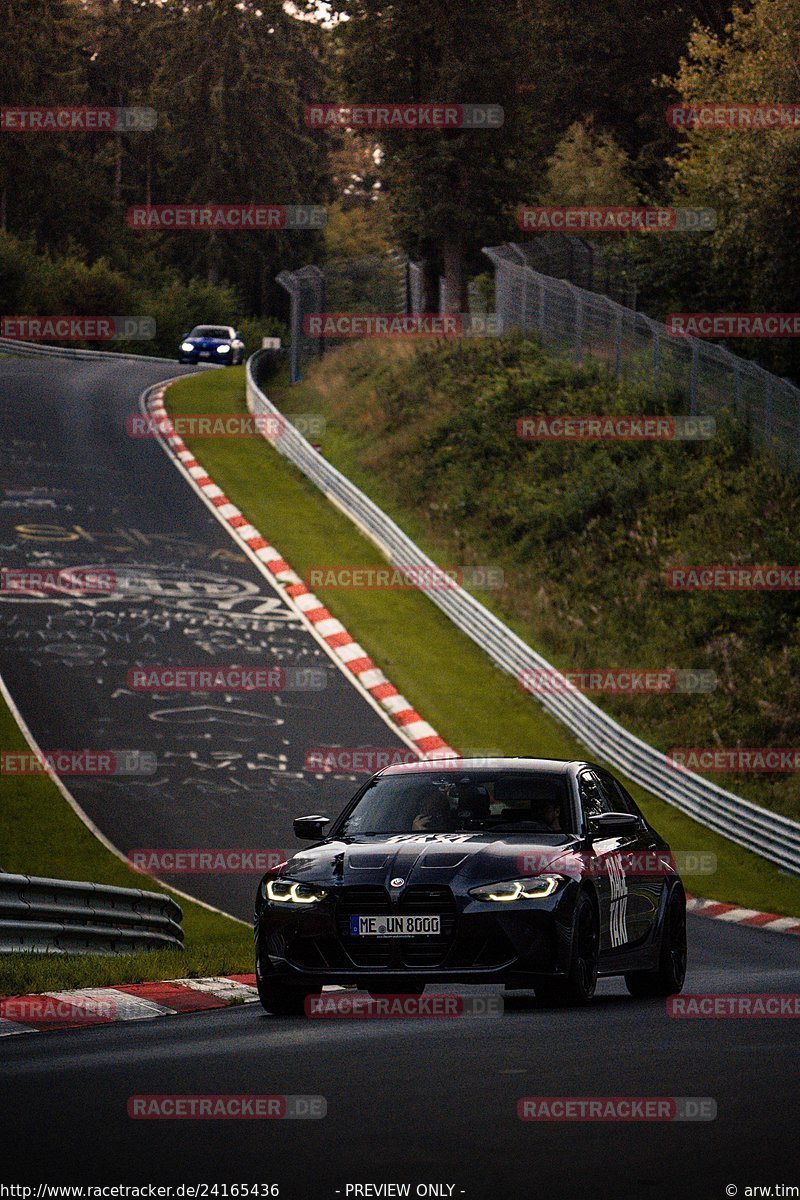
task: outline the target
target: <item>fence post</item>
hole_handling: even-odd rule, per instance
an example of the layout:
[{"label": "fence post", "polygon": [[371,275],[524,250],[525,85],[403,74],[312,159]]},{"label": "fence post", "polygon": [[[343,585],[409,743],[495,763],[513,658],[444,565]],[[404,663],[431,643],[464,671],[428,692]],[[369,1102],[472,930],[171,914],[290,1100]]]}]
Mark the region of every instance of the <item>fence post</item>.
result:
[{"label": "fence post", "polygon": [[576,306],[575,345],[575,360],[578,365],[582,364],[583,350],[583,320],[584,312],[583,299],[579,290],[573,289]]},{"label": "fence post", "polygon": [[[327,280],[324,271],[319,270],[319,286],[320,310],[323,314],[327,312]],[[317,351],[318,357],[322,357],[325,352],[325,337],[321,336],[318,340],[318,347]]]},{"label": "fence post", "polygon": [[690,382],[690,415],[695,416],[697,413],[697,398],[698,384],[699,362],[699,344],[696,339],[692,339],[691,351],[692,355]]},{"label": "fence post", "polygon": [[622,372],[622,311],[620,307],[616,307],[615,322],[615,378],[620,379]]},{"label": "fence post", "polygon": [[299,343],[300,338],[299,329],[300,318],[299,305],[299,286],[294,272],[282,271],[276,278],[276,282],[288,292],[290,297],[290,382],[295,383],[299,381],[299,354],[300,350]]},{"label": "fence post", "polygon": [[653,335],[652,364],[654,375],[654,383],[658,385],[660,372],[661,348],[660,332],[657,324],[651,323]]},{"label": "fence post", "polygon": [[771,374],[767,373],[766,382],[765,407],[765,427],[764,431],[765,439],[767,443],[771,442],[772,436],[773,412],[773,382]]}]

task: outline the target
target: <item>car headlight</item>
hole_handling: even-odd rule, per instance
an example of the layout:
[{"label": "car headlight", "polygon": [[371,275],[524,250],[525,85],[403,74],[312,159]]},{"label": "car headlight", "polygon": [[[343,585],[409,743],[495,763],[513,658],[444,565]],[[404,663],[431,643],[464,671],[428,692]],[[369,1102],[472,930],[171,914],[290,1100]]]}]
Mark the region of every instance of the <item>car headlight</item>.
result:
[{"label": "car headlight", "polygon": [[229,345],[220,345],[216,347],[216,352],[222,354],[229,353],[231,348]]},{"label": "car headlight", "polygon": [[194,344],[187,341],[182,342],[180,347],[181,351],[188,353],[193,352],[195,348]]},{"label": "car headlight", "polygon": [[563,877],[557,875],[541,875],[535,877],[499,882],[470,889],[469,894],[478,900],[509,903],[514,901],[548,897],[556,891]]},{"label": "car headlight", "polygon": [[265,899],[274,903],[294,905],[308,905],[321,901],[327,894],[327,890],[295,881],[280,878],[267,880],[263,887],[263,894]]}]

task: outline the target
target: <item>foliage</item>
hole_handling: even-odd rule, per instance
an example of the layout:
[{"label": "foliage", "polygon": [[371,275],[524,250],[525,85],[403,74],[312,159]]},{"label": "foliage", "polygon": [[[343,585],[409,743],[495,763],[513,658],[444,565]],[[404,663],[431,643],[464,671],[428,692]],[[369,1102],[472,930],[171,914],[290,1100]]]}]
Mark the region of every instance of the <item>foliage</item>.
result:
[{"label": "foliage", "polygon": [[242,304],[232,288],[195,279],[184,282],[176,271],[145,272],[141,282],[124,275],[102,258],[89,265],[83,256],[75,250],[61,255],[38,254],[30,241],[24,243],[8,234],[0,233],[0,291],[8,314],[41,315],[83,315],[148,316],[155,320],[157,336],[151,341],[70,344],[174,357],[181,335],[198,322],[238,323]]},{"label": "foliage", "polygon": [[548,159],[541,201],[546,204],[573,205],[623,205],[636,204],[640,198],[632,177],[629,157],[611,133],[597,134],[589,122],[575,122],[561,138],[552,156]]},{"label": "foliage", "polygon": [[[693,249],[694,275],[703,280],[701,296],[704,305],[729,311],[786,311],[794,309],[800,278],[800,188],[800,143],[796,128],[751,130],[691,130],[674,161],[672,195],[676,203],[713,207],[718,213],[718,228]],[[752,6],[736,8],[732,25],[724,37],[697,28],[673,81],[679,103],[718,102],[800,104],[800,9],[794,0],[755,0]],[[737,343],[736,349],[756,354],[778,374],[800,376],[800,349],[795,339],[778,339],[770,345]],[[698,294],[697,282],[685,291],[680,263],[672,261],[678,277],[654,262],[655,284],[684,296]]]},{"label": "foliage", "polygon": [[[347,455],[333,459],[379,500],[402,525],[412,518],[423,539],[437,539],[440,561],[498,565],[505,572],[505,590],[480,596],[514,622],[514,627],[561,668],[673,668],[714,670],[719,684],[712,693],[623,698],[601,695],[596,700],[648,741],[667,751],[672,746],[787,746],[800,741],[800,599],[796,593],[678,592],[665,586],[667,569],[684,565],[793,563],[799,560],[800,497],[795,480],[750,451],[743,430],[724,420],[711,442],[527,442],[515,436],[517,419],[535,414],[668,413],[671,400],[648,389],[620,386],[595,367],[580,369],[550,358],[532,341],[511,337],[446,343],[398,352],[368,343],[333,356],[312,371],[307,387],[325,396],[322,409]],[[795,817],[800,816],[798,775],[721,777],[723,785]]]},{"label": "foliage", "polygon": [[257,315],[286,306],[285,294],[273,283],[276,272],[309,260],[319,253],[320,234],[301,230],[247,233],[133,231],[126,224],[126,211],[133,203],[215,203],[326,204],[330,191],[325,141],[303,126],[303,105],[317,97],[324,75],[326,39],[317,25],[291,16],[277,0],[146,0],[90,0],[80,5],[59,0],[0,0],[3,29],[19,28],[25,36],[5,38],[0,50],[4,105],[72,104],[152,107],[159,113],[156,131],[117,133],[3,133],[0,143],[0,227],[21,237],[33,236],[38,247],[62,254],[78,246],[90,262],[102,258],[125,275],[137,274],[137,260],[157,254],[161,265],[185,281],[199,277],[234,288],[246,310]]}]

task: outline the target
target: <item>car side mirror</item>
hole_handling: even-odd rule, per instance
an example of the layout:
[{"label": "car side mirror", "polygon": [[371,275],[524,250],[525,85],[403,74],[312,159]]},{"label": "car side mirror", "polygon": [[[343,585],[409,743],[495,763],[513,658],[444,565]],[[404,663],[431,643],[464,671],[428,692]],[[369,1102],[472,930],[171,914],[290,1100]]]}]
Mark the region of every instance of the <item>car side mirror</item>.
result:
[{"label": "car side mirror", "polygon": [[324,837],[324,828],[330,821],[329,817],[321,815],[310,815],[294,818],[293,825],[295,836],[304,840],[318,840]]},{"label": "car side mirror", "polygon": [[638,832],[641,827],[640,819],[634,814],[619,812],[610,812],[591,817],[589,821],[589,828],[591,833],[600,837],[629,836]]}]

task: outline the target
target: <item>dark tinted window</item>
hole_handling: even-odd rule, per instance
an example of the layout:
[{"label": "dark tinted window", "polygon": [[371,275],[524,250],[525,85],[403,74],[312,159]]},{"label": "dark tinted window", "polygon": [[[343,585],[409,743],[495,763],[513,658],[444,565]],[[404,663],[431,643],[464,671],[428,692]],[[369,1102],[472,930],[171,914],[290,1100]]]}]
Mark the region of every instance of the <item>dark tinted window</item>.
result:
[{"label": "dark tinted window", "polygon": [[608,812],[616,811],[611,798],[607,793],[598,776],[592,771],[583,771],[579,777],[579,788],[582,808],[586,819]]},{"label": "dark tinted window", "polygon": [[639,810],[632,799],[619,782],[606,772],[597,772],[603,786],[613,806],[613,811],[624,812],[640,816]]},{"label": "dark tinted window", "polygon": [[471,832],[522,833],[540,835],[559,835],[572,830],[565,776],[540,772],[447,771],[438,769],[429,773],[414,772],[385,776],[372,781],[339,830],[344,835]]},{"label": "dark tinted window", "polygon": [[230,337],[230,331],[228,327],[199,326],[194,328],[188,336],[225,339]]}]

